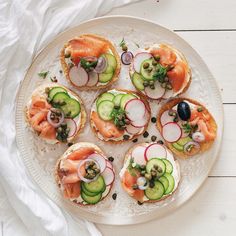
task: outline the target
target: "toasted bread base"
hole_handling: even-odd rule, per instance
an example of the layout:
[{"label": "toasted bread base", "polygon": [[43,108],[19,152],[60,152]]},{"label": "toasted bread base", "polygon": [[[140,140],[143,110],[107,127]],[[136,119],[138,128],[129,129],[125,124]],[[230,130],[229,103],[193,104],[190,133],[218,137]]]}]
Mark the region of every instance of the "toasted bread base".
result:
[{"label": "toasted bread base", "polygon": [[[46,87],[50,87],[50,88],[54,87],[58,87],[58,86],[63,88],[68,91],[74,96],[77,98],[80,103],[81,107],[81,120],[79,128],[77,125],[77,132],[73,135],[75,136],[70,137],[71,141],[72,141],[79,136],[80,133],[82,132],[85,125],[87,116],[83,102],[81,98],[75,93],[71,90],[66,87],[59,84],[45,84],[47,85],[43,85],[37,88],[33,93],[37,93],[37,91],[41,89],[45,89]],[[30,119],[28,106],[26,106],[25,109],[25,117],[27,124],[31,127],[33,131],[39,135],[39,133],[33,129],[29,120]],[[50,143],[49,140],[41,137],[39,137],[43,140],[48,143]],[[55,144],[60,143],[61,143],[59,140],[55,139]]]},{"label": "toasted bread base", "polygon": [[[184,100],[185,100],[195,105],[197,105],[203,107],[205,112],[206,110],[210,117],[209,123],[210,121],[210,125],[216,134],[217,132],[217,125],[213,117],[206,107],[200,103],[192,99],[186,98],[174,98],[168,102],[161,107],[157,116],[157,127],[160,133],[162,133],[162,127],[160,119],[163,112],[170,109],[180,102]],[[184,159],[190,158],[190,157],[194,155],[189,155],[183,152],[176,150],[172,145],[172,144],[164,140],[165,143],[168,148],[178,157]],[[212,141],[208,142],[199,143],[200,145],[200,151],[198,154],[204,152],[210,148],[214,141],[213,139]]]},{"label": "toasted bread base", "polygon": [[[115,90],[123,92],[135,94],[140,97],[140,98],[144,103],[149,114],[148,122],[147,123],[144,127],[144,129],[142,133],[135,135],[130,139],[126,140],[108,140],[100,139],[99,135],[98,137],[98,132],[92,124],[93,122],[91,118],[91,112],[90,115],[90,126],[93,132],[97,138],[103,141],[108,143],[119,144],[125,141],[129,141],[134,139],[138,137],[144,133],[147,129],[151,118],[151,109],[149,104],[147,100],[143,94],[138,94],[140,93],[131,90],[119,89],[115,89]],[[99,93],[98,97],[96,97],[93,103],[94,104],[96,100],[100,95]]]},{"label": "toasted bread base", "polygon": [[[62,159],[66,158],[66,157],[69,153],[68,154],[66,153],[71,151],[69,150],[76,150],[81,147],[93,147],[95,151],[96,151],[101,154],[105,157],[104,153],[99,147],[92,143],[86,142],[80,142],[78,143],[77,143],[68,148],[64,154],[57,160],[54,170],[54,176],[56,183],[59,188],[61,187],[61,179],[59,173],[60,167],[60,163]],[[69,198],[65,198],[63,199],[68,200],[73,203],[80,206],[89,206],[94,204],[85,204],[74,201]],[[105,199],[110,193],[111,189],[112,189],[113,183],[110,186],[109,193],[108,191],[107,195],[102,198],[101,199],[98,203]],[[74,148],[76,144],[76,148],[74,149]],[[61,189],[60,190],[61,192]]]},{"label": "toasted bread base", "polygon": [[[137,144],[131,147],[125,155],[125,157],[123,163],[125,164],[128,159],[131,155],[133,150],[138,146],[144,146],[146,147],[150,145],[152,143],[140,143],[138,144]],[[181,180],[181,178],[179,182],[178,181],[178,185],[177,187],[171,194],[167,195],[164,197],[158,200],[147,200],[142,203],[151,203],[160,202],[166,199],[174,194],[177,190],[179,186],[179,184]],[[129,196],[133,198],[125,189],[123,186],[123,183],[121,179],[121,184],[123,189],[126,191]]]},{"label": "toasted bread base", "polygon": [[[175,93],[175,96],[180,95],[186,92],[188,89],[191,83],[192,79],[192,75],[190,67],[188,62],[186,58],[180,51],[173,47],[167,44],[160,44],[158,45],[163,45],[176,53],[186,65],[187,69],[187,72],[189,79],[188,83],[185,86],[182,90],[182,91]],[[133,83],[132,79],[133,71],[133,64],[132,62],[129,68],[129,73],[131,81],[135,88],[138,92],[140,94],[142,94],[148,98],[145,94],[145,93],[137,89]],[[150,50],[152,46],[148,47],[144,49],[148,51]],[[165,100],[170,99],[168,98],[159,98]],[[149,99],[154,100],[156,99],[153,99],[149,98]]]},{"label": "toasted bread base", "polygon": [[112,43],[108,40],[103,37],[97,35],[91,34],[84,34],[80,36],[91,36],[95,38],[100,39],[106,42],[109,46],[112,52],[114,57],[115,57],[117,62],[117,66],[112,79],[107,83],[103,85],[102,84],[97,86],[98,85],[92,86],[77,86],[72,83],[70,79],[69,72],[70,69],[66,62],[64,54],[65,49],[68,47],[69,43],[66,43],[62,49],[60,55],[60,59],[62,68],[65,76],[69,83],[70,83],[78,89],[83,90],[95,90],[108,87],[112,85],[114,82],[118,80],[118,76],[120,72],[121,66],[121,64],[120,57]]}]

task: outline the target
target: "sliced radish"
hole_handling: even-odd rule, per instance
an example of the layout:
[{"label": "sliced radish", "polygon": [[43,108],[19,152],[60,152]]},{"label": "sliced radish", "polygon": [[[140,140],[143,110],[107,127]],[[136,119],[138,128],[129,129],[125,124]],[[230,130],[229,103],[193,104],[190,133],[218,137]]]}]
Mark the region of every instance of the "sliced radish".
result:
[{"label": "sliced radish", "polygon": [[71,118],[67,118],[63,121],[67,124],[67,128],[69,128],[68,138],[69,138],[75,135],[77,130],[77,126],[76,122],[72,119]]},{"label": "sliced radish", "polygon": [[126,103],[125,107],[126,115],[129,120],[134,121],[141,119],[145,116],[146,110],[145,104],[139,99],[135,99],[137,98],[130,100]]},{"label": "sliced radish", "polygon": [[78,66],[74,66],[70,69],[69,74],[70,80],[74,85],[79,87],[84,86],[87,84],[88,80],[88,73],[80,66],[76,67]]},{"label": "sliced radish", "polygon": [[126,126],[126,131],[130,134],[132,135],[140,133],[142,129],[142,126],[141,128],[139,127],[135,127],[131,124],[130,124]]},{"label": "sliced radish", "polygon": [[106,185],[107,186],[113,183],[114,179],[115,179],[115,175],[113,170],[111,168],[107,167],[102,174],[103,177]]},{"label": "sliced radish", "polygon": [[164,146],[163,146],[159,144],[155,143],[150,145],[146,148],[145,153],[145,157],[146,161],[147,161],[153,158],[166,158],[167,154],[167,152]]},{"label": "sliced radish", "polygon": [[132,125],[137,128],[141,128],[145,126],[147,124],[148,120],[148,116],[149,116],[148,112],[146,112],[144,117],[141,119],[133,121],[131,121],[131,125]]},{"label": "sliced radish", "polygon": [[165,93],[165,88],[162,88],[159,82],[156,82],[155,85],[155,89],[151,89],[150,87],[145,87],[145,93],[149,98],[157,100],[157,99],[161,99]]},{"label": "sliced radish", "polygon": [[97,84],[99,77],[98,78],[98,73],[97,73],[93,71],[92,71],[88,73],[89,78],[87,83],[86,86],[95,86]]},{"label": "sliced radish", "polygon": [[166,89],[164,95],[163,94],[162,99],[168,99],[174,96],[174,92],[172,88],[171,90]]},{"label": "sliced radish", "polygon": [[107,160],[106,162],[106,166],[112,169],[113,169],[113,167],[110,161]]},{"label": "sliced radish", "polygon": [[151,54],[147,52],[143,52],[136,54],[133,60],[133,67],[136,72],[140,73],[140,71],[141,65],[143,61],[148,59],[152,57],[152,54]]},{"label": "sliced radish", "polygon": [[145,157],[144,156],[146,148],[147,147],[142,146],[138,146],[134,148],[131,154],[131,155],[134,160],[134,162],[140,165],[145,165],[146,163]]},{"label": "sliced radish", "polygon": [[101,155],[97,153],[94,153],[90,155],[89,154],[88,159],[91,159],[97,162],[100,168],[100,172],[102,173],[106,168],[107,162],[106,164],[106,159]]},{"label": "sliced radish", "polygon": [[174,117],[169,115],[169,110],[166,110],[166,111],[162,113],[160,120],[162,126],[163,126],[168,123],[171,122],[173,122]]},{"label": "sliced radish", "polygon": [[182,131],[180,127],[177,123],[173,122],[170,122],[166,124],[162,127],[162,135],[164,139],[168,142],[174,142],[178,141],[181,137],[182,135]]}]

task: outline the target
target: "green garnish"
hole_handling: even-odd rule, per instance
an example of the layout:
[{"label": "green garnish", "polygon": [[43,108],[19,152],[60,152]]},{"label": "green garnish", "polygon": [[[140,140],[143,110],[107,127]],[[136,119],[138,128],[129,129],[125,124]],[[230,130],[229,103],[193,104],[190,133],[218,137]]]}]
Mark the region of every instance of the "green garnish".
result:
[{"label": "green garnish", "polygon": [[136,48],[140,48],[140,45],[138,43],[134,42],[134,44],[138,47]]},{"label": "green garnish", "polygon": [[198,125],[191,126],[189,123],[184,123],[186,124],[182,124],[182,127],[184,131],[184,133],[191,133],[195,132],[198,128]]},{"label": "green garnish", "polygon": [[96,67],[97,63],[97,61],[89,61],[84,58],[81,58],[80,63],[82,68],[83,67],[86,71],[90,71],[92,69]]},{"label": "green garnish", "polygon": [[167,70],[167,69],[160,64],[158,64],[156,70],[156,71],[153,76],[154,81],[155,80],[157,80],[161,83],[164,82],[165,76],[166,78]]},{"label": "green garnish", "polygon": [[43,78],[44,80],[46,78],[49,73],[49,71],[41,71],[43,72],[39,72],[38,75],[39,76]]},{"label": "green garnish", "polygon": [[122,47],[126,45],[126,43],[124,39],[124,36],[119,44],[120,47]]},{"label": "green garnish", "polygon": [[118,107],[115,107],[112,112],[111,115],[114,121],[114,123],[119,129],[123,129],[125,127],[126,123],[125,118],[126,120],[125,116],[125,112],[122,108]]}]

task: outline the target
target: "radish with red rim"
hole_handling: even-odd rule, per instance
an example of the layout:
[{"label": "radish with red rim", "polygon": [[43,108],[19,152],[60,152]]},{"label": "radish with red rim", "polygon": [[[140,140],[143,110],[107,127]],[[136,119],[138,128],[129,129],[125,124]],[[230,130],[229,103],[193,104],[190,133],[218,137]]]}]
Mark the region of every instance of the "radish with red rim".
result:
[{"label": "radish with red rim", "polygon": [[69,74],[70,80],[72,84],[79,87],[84,86],[86,85],[89,79],[88,72],[87,74],[86,70],[79,65],[78,67],[76,66],[74,66],[70,69]]},{"label": "radish with red rim", "polygon": [[115,174],[113,170],[111,169],[112,168],[106,167],[102,174],[103,177],[105,182],[106,186],[110,185],[114,182],[115,178]]},{"label": "radish with red rim", "polygon": [[143,118],[138,120],[132,121],[131,122],[132,125],[137,128],[141,128],[147,125],[148,120],[148,116],[149,116],[148,112],[146,112],[144,117]]},{"label": "radish with red rim", "polygon": [[97,153],[94,153],[90,155],[89,154],[88,159],[91,159],[95,161],[99,164],[100,169],[100,173],[102,173],[106,168],[107,162],[106,164],[106,159],[101,155]]},{"label": "radish with red rim", "polygon": [[89,79],[86,85],[87,86],[94,86],[98,83],[99,77],[98,73],[94,72],[96,71],[91,71],[89,72],[88,73]]},{"label": "radish with red rim", "polygon": [[146,147],[142,146],[137,146],[132,150],[131,157],[133,158],[134,162],[140,165],[144,165],[146,164],[145,155]]},{"label": "radish with red rim", "polygon": [[171,143],[174,142],[178,141],[181,137],[182,135],[182,131],[181,127],[176,123],[174,122],[170,122],[166,124],[162,127],[162,135],[163,137],[166,141]]},{"label": "radish with red rim", "polygon": [[151,99],[157,100],[162,98],[165,93],[165,88],[161,87],[160,83],[158,82],[155,83],[155,88],[153,89],[149,87],[145,87],[145,91],[144,89],[146,95]]},{"label": "radish with red rim", "polygon": [[159,144],[155,143],[154,143],[150,145],[146,148],[145,153],[145,157],[146,161],[147,161],[153,158],[166,158],[167,156],[167,152],[165,147]]},{"label": "radish with red rim", "polygon": [[171,122],[173,122],[174,117],[169,115],[169,112],[173,111],[171,110],[167,110],[163,112],[160,119],[161,125],[163,126],[168,123]]},{"label": "radish with red rim", "polygon": [[142,130],[142,126],[141,128],[139,127],[135,127],[131,124],[127,125],[125,129],[126,129],[126,130],[129,134],[134,135],[140,133]]},{"label": "radish with red rim", "polygon": [[151,58],[152,58],[152,54],[151,54],[147,52],[141,52],[137,54],[136,54],[134,58],[133,59],[133,67],[136,72],[140,73],[140,71],[141,65],[143,61],[148,59]]},{"label": "radish with red rim", "polygon": [[106,161],[106,166],[112,169],[113,169],[113,167],[110,161]]},{"label": "radish with red rim", "polygon": [[68,118],[67,118],[63,121],[67,124],[67,128],[69,128],[68,138],[69,138],[75,135],[77,130],[77,125],[74,119]]},{"label": "radish with red rim", "polygon": [[146,110],[145,104],[139,99],[132,99],[127,102],[125,106],[126,115],[129,120],[134,121],[141,119],[145,116]]},{"label": "radish with red rim", "polygon": [[124,65],[130,65],[134,56],[133,55],[130,51],[126,52],[123,52],[121,56],[121,60]]}]

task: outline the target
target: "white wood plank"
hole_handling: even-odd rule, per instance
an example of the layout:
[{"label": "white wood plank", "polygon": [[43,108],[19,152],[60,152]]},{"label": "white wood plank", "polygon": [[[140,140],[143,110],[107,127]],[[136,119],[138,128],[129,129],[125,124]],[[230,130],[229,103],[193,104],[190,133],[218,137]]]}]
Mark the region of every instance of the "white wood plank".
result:
[{"label": "white wood plank", "polygon": [[236,56],[236,32],[178,32],[178,34],[188,42],[201,56],[206,63],[216,79],[218,84],[222,91],[223,102],[229,103],[236,102],[235,84],[236,72],[235,66]]},{"label": "white wood plank", "polygon": [[236,188],[231,186],[236,186],[236,178],[209,178],[196,195],[192,199],[179,209],[168,216],[161,219],[133,226],[126,226],[118,227],[112,226],[98,225],[98,228],[103,232],[104,236],[126,236],[161,235],[165,236],[169,235],[180,236],[197,236],[201,235],[206,236],[220,236],[224,235],[231,236],[235,236],[236,208],[235,200],[236,198]]},{"label": "white wood plank", "polygon": [[210,174],[210,175],[217,176],[236,176],[236,160],[235,156],[236,150],[236,137],[235,139],[236,124],[235,120],[236,114],[236,105],[224,105],[225,122],[224,123],[224,133],[222,147],[217,161]]},{"label": "white wood plank", "polygon": [[140,2],[123,7],[112,10],[108,15],[119,14],[123,14],[140,17],[147,18],[172,29],[215,29],[236,28],[236,16],[235,12],[236,6],[236,1],[232,0],[227,0],[223,1],[217,0],[207,0],[209,1],[201,0],[196,1],[182,0],[175,1],[173,0],[159,0],[159,2],[155,0],[147,0]]}]

